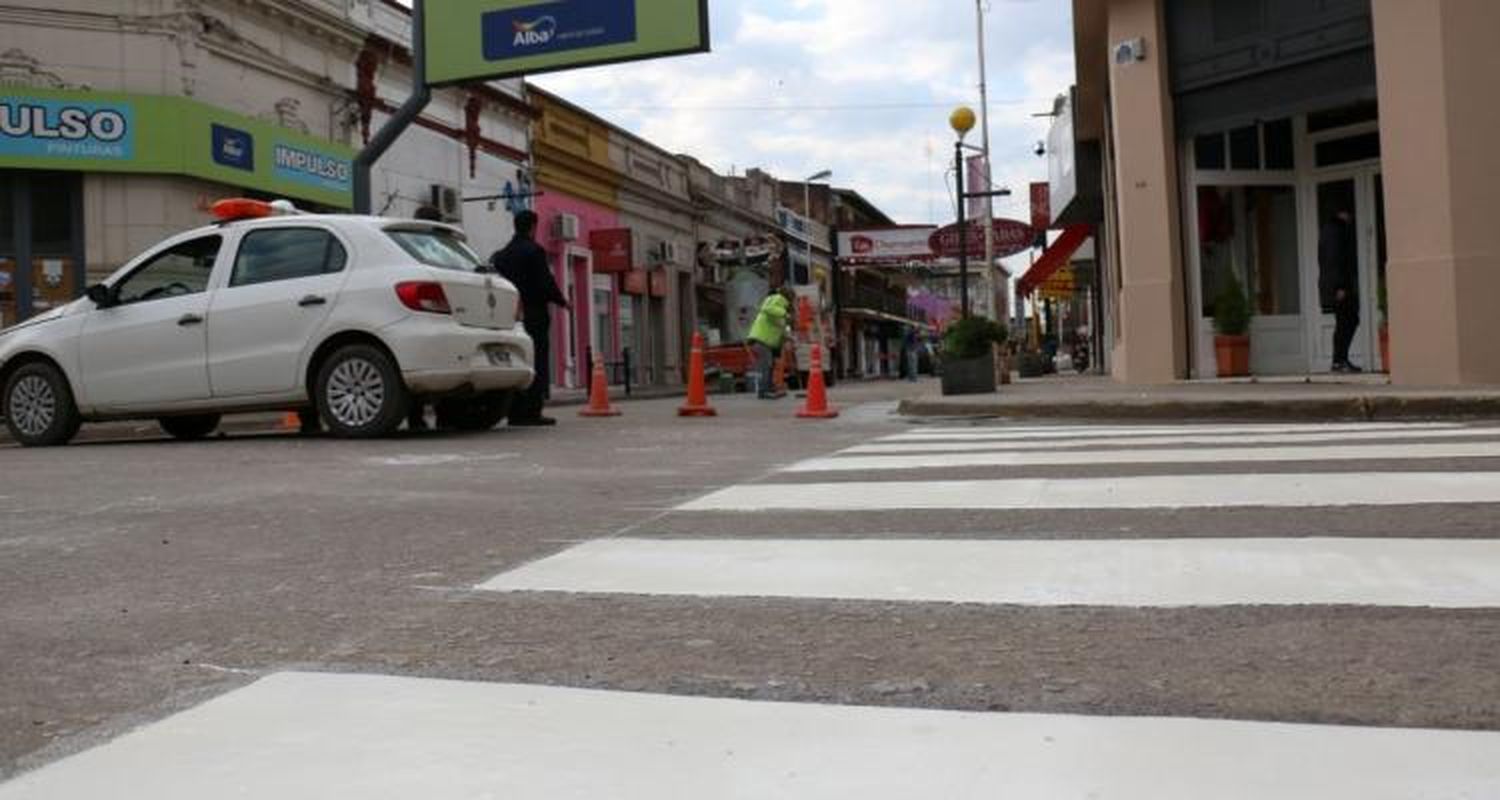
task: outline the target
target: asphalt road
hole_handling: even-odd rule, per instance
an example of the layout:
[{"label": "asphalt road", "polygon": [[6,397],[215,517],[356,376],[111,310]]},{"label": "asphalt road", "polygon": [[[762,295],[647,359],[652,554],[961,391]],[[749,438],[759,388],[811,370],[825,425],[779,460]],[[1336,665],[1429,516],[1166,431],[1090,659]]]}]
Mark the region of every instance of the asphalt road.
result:
[{"label": "asphalt road", "polygon": [[[290,670],[411,676],[838,704],[1500,730],[1500,610],[1276,605],[1164,608],[906,603],[880,601],[474,591],[475,584],[590,540],[622,536],[658,539],[915,538],[1014,540],[1356,536],[1366,538],[1500,538],[1500,504],[1262,509],[768,511],[746,515],[672,509],[728,485],[1171,475],[1182,471],[1165,465],[993,466],[800,474],[779,469],[916,427],[891,413],[908,385],[880,384],[838,390],[845,416],[825,423],[790,419],[795,400],[716,399],[724,415],[713,420],[678,420],[674,400],[628,403],[623,419],[582,421],[565,408],[554,430],[501,430],[485,435],[423,435],[359,443],[272,433],[238,435],[195,444],[136,437],[44,450],[0,450],[0,778],[46,764],[273,674]],[[1192,465],[1192,474],[1500,471],[1500,458]]]}]

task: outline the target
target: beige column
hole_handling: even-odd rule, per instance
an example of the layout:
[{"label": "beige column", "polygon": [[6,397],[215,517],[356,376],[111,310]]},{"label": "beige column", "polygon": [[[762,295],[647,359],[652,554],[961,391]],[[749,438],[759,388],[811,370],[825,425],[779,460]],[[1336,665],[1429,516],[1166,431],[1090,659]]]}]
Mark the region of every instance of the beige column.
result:
[{"label": "beige column", "polygon": [[1180,216],[1173,111],[1168,83],[1162,0],[1116,0],[1108,4],[1108,39],[1110,46],[1139,38],[1145,42],[1145,60],[1119,64],[1109,60],[1115,188],[1117,193],[1119,258],[1122,283],[1119,312],[1121,336],[1115,354],[1115,379],[1128,383],[1163,383],[1186,377],[1186,358]]},{"label": "beige column", "polygon": [[1495,86],[1500,72],[1500,3],[1493,0],[1373,0],[1389,248],[1388,299],[1394,383],[1410,385],[1500,384],[1500,165],[1500,109]]}]

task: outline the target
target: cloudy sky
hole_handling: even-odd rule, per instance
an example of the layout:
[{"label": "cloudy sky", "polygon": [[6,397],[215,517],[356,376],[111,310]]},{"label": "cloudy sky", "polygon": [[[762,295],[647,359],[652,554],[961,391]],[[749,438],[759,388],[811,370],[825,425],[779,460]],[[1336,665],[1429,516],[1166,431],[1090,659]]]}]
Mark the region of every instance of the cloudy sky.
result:
[{"label": "cloudy sky", "polygon": [[[978,65],[974,0],[710,0],[713,53],[537,76],[540,85],[669,150],[691,154],[724,173],[758,166],[786,180],[799,180],[824,168],[834,170],[834,184],[858,190],[900,223],[944,221],[952,217],[950,168],[953,137],[946,124],[949,111],[958,103],[978,104]],[[997,201],[997,215],[1028,219],[1025,184],[1046,178],[1046,162],[1034,154],[1035,143],[1044,137],[1048,121],[1031,115],[1050,109],[1052,98],[1072,82],[1070,17],[1068,0],[986,0],[992,150],[996,183],[1017,189],[1015,199]]]}]

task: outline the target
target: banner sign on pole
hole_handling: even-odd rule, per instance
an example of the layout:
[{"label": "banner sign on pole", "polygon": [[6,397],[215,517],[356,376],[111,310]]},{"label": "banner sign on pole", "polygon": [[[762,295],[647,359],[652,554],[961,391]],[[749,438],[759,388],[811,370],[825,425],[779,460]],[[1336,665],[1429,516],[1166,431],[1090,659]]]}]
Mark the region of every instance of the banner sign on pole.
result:
[{"label": "banner sign on pole", "polygon": [[497,79],[620,62],[709,51],[708,0],[436,0],[426,5],[426,63],[428,83],[433,86]]}]

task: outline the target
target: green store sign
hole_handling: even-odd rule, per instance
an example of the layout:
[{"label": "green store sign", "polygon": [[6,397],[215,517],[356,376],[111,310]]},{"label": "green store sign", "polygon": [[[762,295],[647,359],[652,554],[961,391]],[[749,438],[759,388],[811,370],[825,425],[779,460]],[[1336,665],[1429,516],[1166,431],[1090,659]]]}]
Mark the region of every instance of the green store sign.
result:
[{"label": "green store sign", "polygon": [[707,0],[427,0],[425,7],[427,79],[433,85],[510,77],[609,63],[707,51],[709,47]]},{"label": "green store sign", "polygon": [[37,90],[18,91],[0,87],[0,168],[179,174],[339,208],[351,208],[353,149],[184,98],[122,94]]}]

